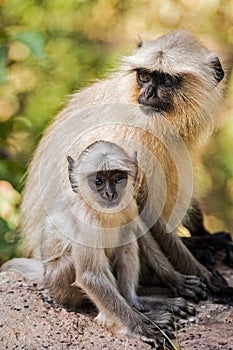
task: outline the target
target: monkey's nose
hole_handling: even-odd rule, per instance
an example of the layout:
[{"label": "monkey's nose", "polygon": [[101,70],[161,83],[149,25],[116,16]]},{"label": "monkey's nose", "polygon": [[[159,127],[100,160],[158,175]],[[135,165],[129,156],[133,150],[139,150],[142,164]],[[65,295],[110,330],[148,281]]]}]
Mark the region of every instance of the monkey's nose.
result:
[{"label": "monkey's nose", "polygon": [[154,90],[152,86],[150,85],[145,89],[145,93],[143,94],[145,94],[145,98],[148,99],[154,96]]},{"label": "monkey's nose", "polygon": [[112,191],[108,192],[110,191],[106,191],[105,196],[106,194],[106,198],[110,201],[114,201],[112,200],[116,199],[116,195],[115,192],[110,192]]}]

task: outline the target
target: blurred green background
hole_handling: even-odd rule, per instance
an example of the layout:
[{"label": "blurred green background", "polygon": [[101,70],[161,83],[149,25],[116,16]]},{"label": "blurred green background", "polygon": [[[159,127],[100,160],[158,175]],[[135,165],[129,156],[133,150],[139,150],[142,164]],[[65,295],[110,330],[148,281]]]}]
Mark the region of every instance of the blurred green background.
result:
[{"label": "blurred green background", "polygon": [[[20,255],[20,242],[17,232],[19,221],[19,207],[27,167],[33,152],[45,128],[56,114],[61,109],[70,93],[106,75],[108,71],[117,65],[119,56],[132,50],[138,37],[149,39],[154,38],[168,31],[181,27],[188,29],[201,38],[209,47],[218,52],[222,52],[224,58],[231,59],[233,55],[233,0],[175,0],[127,0],[7,0],[0,0],[0,172],[0,263],[12,257]],[[206,224],[211,231],[223,229],[233,231],[233,82],[231,78],[225,104],[219,117],[219,129],[211,138],[207,145],[199,171],[203,193],[203,204],[206,214]]]}]

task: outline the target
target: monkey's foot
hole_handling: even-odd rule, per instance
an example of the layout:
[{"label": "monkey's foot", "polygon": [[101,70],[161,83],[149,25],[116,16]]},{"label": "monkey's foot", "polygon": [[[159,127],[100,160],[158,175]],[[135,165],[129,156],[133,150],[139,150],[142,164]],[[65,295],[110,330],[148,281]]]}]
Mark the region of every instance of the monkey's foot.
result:
[{"label": "monkey's foot", "polygon": [[158,350],[162,350],[167,349],[165,350],[170,350],[174,349],[174,344],[173,346],[172,339],[175,337],[170,333],[171,334],[166,334],[164,331],[164,336],[159,332],[157,332],[156,339],[150,339],[144,336],[141,336],[140,339],[146,343],[150,344],[152,347],[153,348]]},{"label": "monkey's foot", "polygon": [[[195,315],[196,311],[195,307],[191,303],[187,302],[184,298],[180,297],[178,298],[167,298],[165,303],[165,307],[167,311],[171,312],[175,317],[182,318],[186,318],[191,315]],[[164,307],[164,305],[160,306],[163,307]]]},{"label": "monkey's foot", "polygon": [[183,298],[182,297],[176,298],[171,298],[156,296],[144,296],[140,297],[141,304],[143,304],[148,309],[160,312],[168,312],[173,314],[173,316],[177,316],[179,318],[186,318],[190,315],[194,315],[196,311],[194,306]]},{"label": "monkey's foot", "polygon": [[206,284],[205,284],[196,276],[183,275],[179,274],[177,280],[176,284],[169,285],[170,289],[171,289],[175,296],[181,296],[185,298],[189,298],[195,300],[196,302],[200,300],[201,299],[206,299],[207,295],[206,288]]},{"label": "monkey's foot", "polygon": [[114,326],[114,322],[113,319],[111,319],[106,315],[102,312],[100,312],[95,318],[94,320],[100,325],[108,327],[110,327]]},{"label": "monkey's foot", "polygon": [[150,323],[158,330],[168,331],[172,331],[175,327],[174,320],[174,316],[173,314],[169,312],[165,312],[165,311],[158,308],[157,309],[146,312],[142,314],[143,319],[147,320]]}]

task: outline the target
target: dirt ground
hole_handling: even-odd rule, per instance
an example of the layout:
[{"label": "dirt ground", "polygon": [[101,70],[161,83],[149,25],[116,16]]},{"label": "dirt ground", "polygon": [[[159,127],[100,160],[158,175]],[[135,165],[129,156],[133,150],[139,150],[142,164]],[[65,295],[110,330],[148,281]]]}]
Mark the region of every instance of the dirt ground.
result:
[{"label": "dirt ground", "polygon": [[[39,289],[37,285],[27,282],[18,275],[12,272],[2,272],[0,275],[0,303],[1,307],[0,318],[0,350],[10,349],[11,350],[16,349],[37,350],[42,349],[61,350],[65,349],[76,350],[92,350],[109,349],[113,350],[134,349],[138,349],[142,350],[151,349],[151,346],[139,340],[127,337],[117,335],[113,329],[108,329],[95,324],[93,318],[95,315],[93,309],[85,309],[80,313],[71,312],[53,303],[45,294],[44,290]],[[233,350],[233,307],[215,304],[208,301],[199,303],[197,310],[197,315],[190,318],[184,327],[177,331],[177,337],[174,341],[178,349],[187,350]],[[233,285],[233,271],[225,269],[224,274],[227,278],[230,284]]]}]

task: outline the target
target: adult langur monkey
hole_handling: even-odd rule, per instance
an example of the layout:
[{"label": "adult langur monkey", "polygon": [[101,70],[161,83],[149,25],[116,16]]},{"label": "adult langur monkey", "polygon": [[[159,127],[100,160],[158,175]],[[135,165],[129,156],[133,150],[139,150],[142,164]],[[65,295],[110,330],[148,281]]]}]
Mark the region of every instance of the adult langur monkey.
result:
[{"label": "adult langur monkey", "polygon": [[[149,167],[147,159],[139,152],[139,164],[143,169],[143,163],[149,189],[146,199],[142,186],[138,185],[137,202],[142,212],[146,202],[149,202],[149,209],[143,217],[154,238],[173,266],[183,274],[199,276],[213,291],[217,288],[215,279],[205,268],[196,261],[173,232],[167,233],[162,226],[159,230],[155,223],[163,201],[162,219],[166,222],[169,231],[173,231],[187,211],[190,198],[192,175],[187,180],[187,155],[184,149],[184,142],[192,157],[195,144],[203,131],[212,129],[215,116],[222,99],[223,91],[222,81],[224,74],[219,59],[208,51],[186,31],[179,30],[167,34],[154,41],[141,43],[135,53],[123,59],[119,72],[115,73],[108,79],[99,82],[73,95],[68,105],[58,116],[45,135],[36,152],[29,172],[22,205],[22,228],[25,238],[25,255],[40,258],[41,229],[46,211],[52,205],[60,188],[54,180],[67,154],[68,147],[85,132],[89,134],[80,144],[84,148],[99,139],[114,141],[118,139],[128,140],[142,145],[157,158],[165,174],[167,194],[165,199],[155,188],[156,174],[153,168]],[[143,251],[153,255],[153,249],[148,244]],[[164,276],[164,270],[160,267],[158,273]],[[118,127],[112,123],[124,123]],[[174,151],[177,156],[174,161]]]}]

